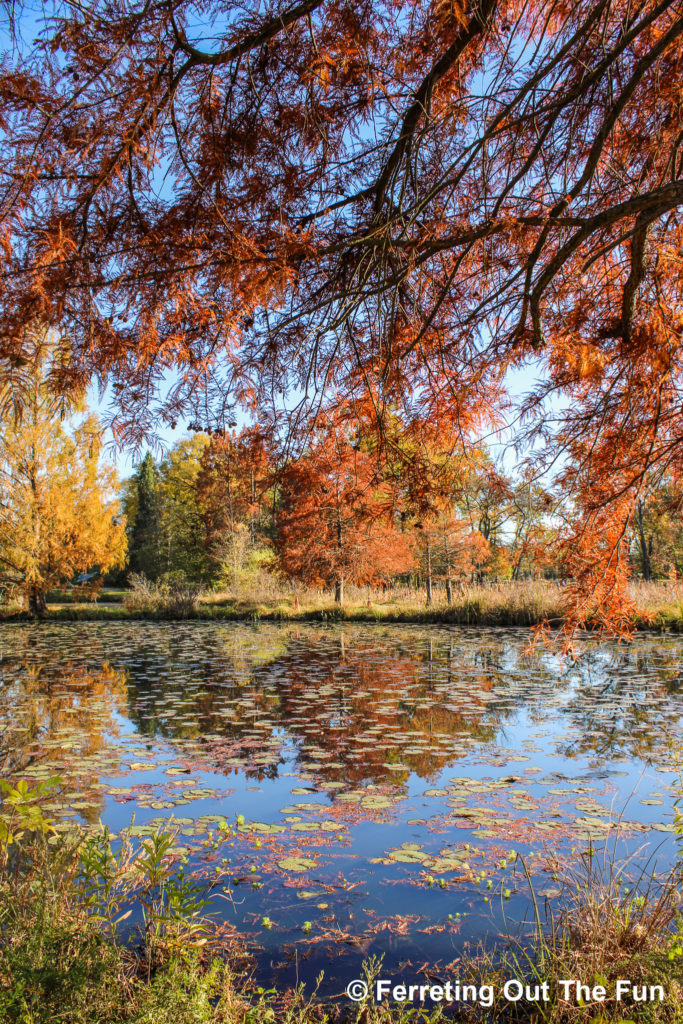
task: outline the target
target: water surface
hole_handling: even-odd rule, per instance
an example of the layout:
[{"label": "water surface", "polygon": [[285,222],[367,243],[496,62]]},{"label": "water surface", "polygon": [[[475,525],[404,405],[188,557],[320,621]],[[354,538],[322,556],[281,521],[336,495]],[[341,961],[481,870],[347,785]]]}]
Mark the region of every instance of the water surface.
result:
[{"label": "water surface", "polygon": [[[383,954],[389,972],[453,963],[465,943],[494,942],[502,929],[521,930],[530,906],[521,859],[529,866],[542,897],[555,898],[557,858],[577,856],[589,843],[665,867],[674,857],[673,806],[679,783],[675,750],[681,734],[683,641],[641,636],[631,645],[587,643],[580,662],[570,665],[544,649],[528,656],[528,631],[447,627],[274,625],[139,622],[0,626],[0,757],[4,775],[38,778],[58,774],[65,783],[49,806],[65,830],[73,820],[94,829],[103,821],[117,835],[132,824],[136,839],[171,821],[192,868],[214,878],[211,910],[250,944],[263,980],[310,980],[324,967],[323,991],[339,992],[367,954]],[[204,844],[224,820],[237,831],[215,851]]]}]

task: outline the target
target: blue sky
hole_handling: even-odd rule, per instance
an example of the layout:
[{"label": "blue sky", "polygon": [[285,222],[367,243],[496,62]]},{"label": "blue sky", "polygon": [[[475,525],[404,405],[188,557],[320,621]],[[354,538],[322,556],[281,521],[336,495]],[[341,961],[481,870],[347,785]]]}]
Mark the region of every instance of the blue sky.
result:
[{"label": "blue sky", "polygon": [[[539,383],[541,368],[536,364],[523,367],[509,372],[506,379],[510,394],[513,399],[520,399]],[[105,441],[111,456],[116,463],[120,478],[125,479],[133,473],[137,464],[144,455],[144,451],[135,452],[128,448],[116,448],[111,430],[105,430]],[[512,427],[497,435],[487,435],[484,439],[495,459],[500,460],[505,471],[509,473],[514,470],[516,457],[509,445],[512,434]],[[163,456],[167,450],[180,440],[190,435],[187,429],[188,418],[180,418],[175,430],[160,423],[157,428],[158,438],[158,446],[154,448],[150,446],[156,458]],[[88,391],[88,403],[91,409],[99,414],[104,423],[111,415],[111,395],[108,390],[101,399],[97,388],[93,386]],[[238,428],[246,421],[246,417],[237,412]]]}]

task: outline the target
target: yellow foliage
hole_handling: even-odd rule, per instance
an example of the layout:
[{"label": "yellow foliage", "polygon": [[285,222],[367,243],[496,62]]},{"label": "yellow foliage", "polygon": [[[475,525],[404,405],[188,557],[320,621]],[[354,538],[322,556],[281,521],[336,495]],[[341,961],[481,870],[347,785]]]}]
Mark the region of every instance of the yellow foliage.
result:
[{"label": "yellow foliage", "polygon": [[43,360],[38,358],[32,368],[22,415],[18,418],[9,409],[0,421],[0,579],[21,590],[31,612],[44,610],[46,590],[72,579],[77,574],[97,568],[101,574],[124,563],[126,550],[125,525],[116,500],[117,480],[115,467],[101,462],[102,444],[100,423],[94,414],[63,419],[63,410],[55,405],[45,383],[46,375]]}]

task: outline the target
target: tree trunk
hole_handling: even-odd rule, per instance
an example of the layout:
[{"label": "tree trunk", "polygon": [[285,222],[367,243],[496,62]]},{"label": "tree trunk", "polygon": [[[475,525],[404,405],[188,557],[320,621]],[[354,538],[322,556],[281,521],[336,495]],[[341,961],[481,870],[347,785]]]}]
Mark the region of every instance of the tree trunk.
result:
[{"label": "tree trunk", "polygon": [[641,568],[643,579],[648,582],[651,578],[651,569],[650,552],[645,538],[643,520],[643,503],[639,498],[637,507],[638,515],[639,542],[641,557]]},{"label": "tree trunk", "polygon": [[[344,576],[340,575],[335,584],[335,601],[339,606],[343,606],[344,600]],[[337,519],[337,539],[340,561],[343,565],[343,560],[342,556],[343,550],[343,532],[341,516],[338,512]]]},{"label": "tree trunk", "polygon": [[427,545],[427,602],[426,600],[427,605],[432,605],[432,582],[431,559],[431,544],[428,538]]},{"label": "tree trunk", "polygon": [[28,611],[31,616],[41,616],[45,614],[47,610],[46,593],[33,583],[28,590]]},{"label": "tree trunk", "polygon": [[453,598],[451,578],[447,576],[446,581],[446,590],[447,602],[449,605],[452,604]]}]

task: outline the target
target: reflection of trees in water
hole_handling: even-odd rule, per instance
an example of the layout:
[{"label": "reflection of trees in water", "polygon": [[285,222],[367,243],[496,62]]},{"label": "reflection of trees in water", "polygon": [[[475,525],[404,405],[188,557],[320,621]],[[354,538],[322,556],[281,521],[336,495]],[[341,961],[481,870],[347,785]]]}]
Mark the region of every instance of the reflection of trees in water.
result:
[{"label": "reflection of trees in water", "polygon": [[61,666],[59,675],[55,675],[45,666],[28,666],[21,670],[15,665],[9,670],[16,676],[11,684],[0,686],[0,749],[3,759],[3,771],[18,772],[39,759],[47,751],[52,759],[62,759],[92,755],[107,745],[106,734],[117,735],[119,728],[113,712],[125,712],[126,675],[105,663],[95,673],[81,667]]},{"label": "reflection of trees in water", "polygon": [[683,712],[683,699],[681,645],[656,644],[648,639],[645,647],[633,645],[606,652],[602,650],[590,652],[576,664],[568,676],[573,688],[566,721],[576,734],[576,738],[559,749],[561,753],[569,757],[591,754],[603,758],[623,756],[644,760],[661,759],[666,747],[667,737],[675,735]]},{"label": "reflection of trees in water", "polygon": [[[484,743],[491,739],[495,730],[486,721],[486,706],[474,696],[474,706],[466,710],[444,706],[443,670],[447,662],[432,649],[431,656],[415,652],[397,656],[370,643],[352,643],[347,641],[335,660],[326,643],[319,652],[313,646],[303,659],[298,653],[285,668],[280,684],[281,716],[290,734],[300,738],[299,762],[307,769],[316,764],[315,775],[328,781],[357,782],[363,780],[398,782],[411,770],[424,778],[464,754],[464,743],[456,754],[453,739],[459,734]],[[403,773],[395,768],[404,765]],[[315,760],[322,753],[325,759]]]},{"label": "reflection of trees in water", "polygon": [[[216,645],[216,634],[199,634],[190,659],[180,643],[175,646],[172,672],[158,646],[136,650],[136,665],[128,692],[130,713],[143,733],[162,735],[170,740],[195,739],[193,754],[201,753],[219,769],[223,758],[241,759],[249,775],[275,775],[282,756],[279,729],[297,742],[299,764],[322,781],[347,782],[365,780],[398,782],[410,771],[426,777],[467,753],[467,742],[483,744],[493,741],[501,721],[496,689],[507,690],[510,661],[509,640],[500,637],[484,648],[444,632],[430,638],[413,630],[345,630],[288,628],[276,630],[276,642],[265,630],[265,654],[261,630],[244,628],[231,631],[228,644]],[[259,747],[270,763],[253,765],[254,748]],[[192,709],[188,714],[165,717],[169,709]],[[155,682],[164,671],[164,689]]]},{"label": "reflection of trees in water", "polygon": [[[120,729],[115,715],[126,713],[126,673],[105,663],[94,670],[85,665],[33,663],[28,650],[23,657],[3,658],[0,680],[0,774],[4,777],[17,776],[45,762],[68,765],[70,775],[79,775],[82,780],[80,791],[84,800],[93,806],[84,809],[88,820],[98,820],[102,797],[91,788],[99,773],[93,773],[88,763],[109,745],[110,737],[118,735]],[[59,768],[55,767],[53,774],[59,775]]]},{"label": "reflection of trees in water", "polygon": [[47,627],[39,632],[5,635],[2,694],[4,710],[18,700],[23,718],[13,748],[26,759],[40,734],[55,735],[68,726],[83,734],[86,752],[106,731],[114,731],[113,710],[124,710],[143,736],[164,738],[211,771],[241,770],[256,778],[276,775],[283,758],[283,743],[294,740],[300,765],[322,782],[403,781],[407,770],[426,777],[469,753],[473,746],[503,742],[502,728],[521,714],[544,725],[555,715],[578,736],[560,751],[569,757],[590,752],[604,756],[624,753],[645,758],[661,744],[662,721],[672,725],[681,712],[681,643],[638,638],[634,647],[589,647],[583,659],[562,676],[557,659],[541,649],[532,660],[525,656],[528,633],[392,627],[345,627],[133,623]]},{"label": "reflection of trees in water", "polygon": [[255,685],[255,671],[274,662],[286,648],[281,631],[264,630],[257,633],[251,627],[203,632],[201,625],[188,644],[187,627],[181,627],[174,633],[165,630],[156,643],[154,633],[143,638],[125,655],[131,671],[128,693],[128,715],[143,736],[163,738],[173,743],[192,742],[192,756],[207,759],[206,770],[230,771],[238,766],[224,764],[227,759],[237,761],[254,778],[275,777],[282,759],[280,753],[281,742],[273,733],[279,714],[279,695],[276,685],[267,679],[265,685]]}]

